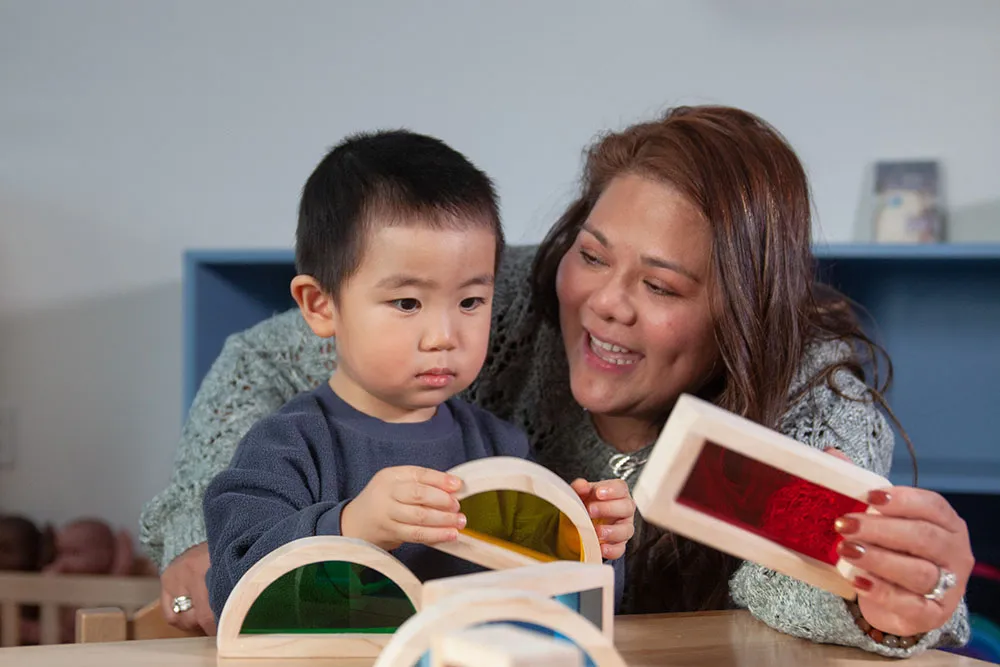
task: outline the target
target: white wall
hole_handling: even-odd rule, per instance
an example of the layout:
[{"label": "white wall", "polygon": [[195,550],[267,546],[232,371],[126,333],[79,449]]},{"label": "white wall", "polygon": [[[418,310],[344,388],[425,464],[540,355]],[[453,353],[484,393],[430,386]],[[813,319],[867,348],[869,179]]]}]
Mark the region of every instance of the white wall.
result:
[{"label": "white wall", "polygon": [[94,513],[134,529],[141,504],[167,481],[180,425],[180,257],[184,247],[291,246],[298,191],[324,150],[352,130],[401,125],[439,135],[470,155],[499,181],[511,241],[538,241],[568,196],[585,142],[602,128],[617,127],[679,102],[717,102],[744,106],[775,123],[797,147],[811,174],[823,237],[836,241],[850,239],[866,168],[874,159],[930,156],[943,161],[956,238],[1000,239],[1000,4],[994,0],[831,0],[820,5],[792,0],[468,2],[325,2],[0,0],[0,402],[15,409],[19,421],[17,464],[0,474],[0,509],[57,521]]}]

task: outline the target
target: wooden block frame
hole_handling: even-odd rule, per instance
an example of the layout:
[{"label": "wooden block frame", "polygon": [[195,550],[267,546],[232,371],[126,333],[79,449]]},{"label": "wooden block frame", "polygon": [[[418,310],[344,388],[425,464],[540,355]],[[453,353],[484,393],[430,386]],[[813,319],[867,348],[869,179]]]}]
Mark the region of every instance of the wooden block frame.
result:
[{"label": "wooden block frame", "polygon": [[293,541],[278,548],[253,565],[236,585],[225,605],[218,624],[217,648],[219,658],[375,658],[392,636],[383,634],[277,634],[245,635],[240,633],[246,616],[259,595],[280,577],[300,567],[320,562],[341,561],[359,564],[379,572],[396,583],[409,599],[418,613],[422,603],[422,584],[409,569],[389,553],[365,541],[341,536],[314,536]]},{"label": "wooden block frame", "polygon": [[614,568],[607,564],[598,564],[560,561],[552,563],[449,577],[426,582],[423,587],[422,604],[427,607],[464,592],[481,589],[518,590],[539,594],[549,598],[574,593],[581,593],[580,607],[574,610],[595,625],[612,642],[614,638]]},{"label": "wooden block frame", "polygon": [[648,522],[730,554],[799,579],[847,599],[857,597],[850,580],[862,571],[842,559],[834,566],[780,545],[766,538],[676,502],[704,445],[710,442],[844,495],[866,503],[870,490],[891,486],[887,479],[690,395],[682,395],[677,402],[653,449],[633,492],[633,497],[641,516]]},{"label": "wooden block frame", "polygon": [[444,667],[583,667],[583,655],[579,648],[568,643],[517,626],[497,624],[469,629],[435,638],[432,642],[432,653],[435,663]]},{"label": "wooden block frame", "polygon": [[[489,457],[460,464],[447,472],[464,481],[462,487],[455,495],[459,501],[483,492],[507,490],[529,493],[546,500],[558,509],[572,522],[579,532],[584,562],[600,564],[603,560],[596,530],[585,506],[572,487],[551,471],[536,463],[515,457]],[[539,564],[539,560],[528,555],[492,544],[460,531],[458,541],[433,545],[437,549],[490,569],[505,569]]]},{"label": "wooden block frame", "polygon": [[492,589],[480,589],[465,592],[424,607],[422,611],[409,619],[397,630],[374,663],[374,667],[413,667],[427,651],[432,651],[431,663],[436,667],[442,666],[433,651],[437,638],[481,625],[500,622],[520,622],[532,624],[555,632],[568,639],[588,655],[597,667],[627,667],[610,640],[591,623],[559,602],[538,594],[524,591],[507,591]]}]

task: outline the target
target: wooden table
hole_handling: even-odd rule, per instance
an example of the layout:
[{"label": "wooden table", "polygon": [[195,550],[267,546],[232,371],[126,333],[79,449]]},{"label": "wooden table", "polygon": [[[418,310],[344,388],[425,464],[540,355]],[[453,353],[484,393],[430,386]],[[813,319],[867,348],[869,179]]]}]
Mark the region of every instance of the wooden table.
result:
[{"label": "wooden table", "polygon": [[[981,666],[987,663],[939,651],[929,651],[903,662],[883,659],[861,650],[811,643],[772,630],[743,611],[621,617],[616,620],[616,645],[630,667],[769,666],[859,666],[882,662],[903,667],[964,667]],[[115,643],[0,649],[0,666],[12,667],[216,667],[217,661],[213,638],[196,638]],[[312,667],[370,667],[371,660],[282,660],[242,659],[223,661],[224,667],[277,667],[291,664]]]}]

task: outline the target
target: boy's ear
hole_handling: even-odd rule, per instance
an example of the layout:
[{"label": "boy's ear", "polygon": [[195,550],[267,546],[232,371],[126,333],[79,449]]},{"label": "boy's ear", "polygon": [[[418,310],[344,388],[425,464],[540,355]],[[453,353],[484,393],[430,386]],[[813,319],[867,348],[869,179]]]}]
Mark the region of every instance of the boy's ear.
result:
[{"label": "boy's ear", "polygon": [[312,276],[300,274],[294,277],[291,283],[291,293],[298,306],[303,317],[313,332],[319,337],[328,338],[336,336],[336,324],[337,318],[336,307],[331,295],[326,292]]}]

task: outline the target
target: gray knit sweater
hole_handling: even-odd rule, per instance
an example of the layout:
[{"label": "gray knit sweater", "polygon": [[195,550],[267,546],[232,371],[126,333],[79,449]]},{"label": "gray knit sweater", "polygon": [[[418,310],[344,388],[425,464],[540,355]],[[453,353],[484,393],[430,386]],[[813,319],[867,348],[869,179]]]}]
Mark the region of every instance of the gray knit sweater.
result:
[{"label": "gray knit sweater", "polygon": [[[335,367],[333,343],[314,337],[297,311],[288,311],[230,337],[200,387],[183,430],[170,485],[145,506],[140,523],[140,539],[146,552],[163,567],[188,548],[206,540],[201,501],[207,484],[228,464],[241,438],[258,419],[274,411],[301,392],[312,389],[328,379]],[[528,278],[535,247],[509,247],[496,283],[493,329],[488,359],[477,381],[462,396],[525,429],[540,461],[568,481],[576,477],[596,480],[618,477],[633,485],[649,451],[622,454],[600,439],[586,413],[571,397],[560,332],[534,318]],[[874,642],[856,626],[842,599],[752,563],[743,563],[729,582],[732,601],[777,630],[821,642],[855,646],[888,656],[906,656],[930,647],[965,644],[970,633],[965,602],[943,628],[930,632],[911,649],[891,649]],[[836,447],[858,464],[883,476],[889,472],[894,435],[867,396],[865,385],[844,371],[834,378],[842,393],[860,401],[841,397],[825,386],[814,389],[787,410],[779,430],[812,448]],[[822,368],[849,352],[844,345],[829,343],[810,347],[793,387],[793,392]]]}]

